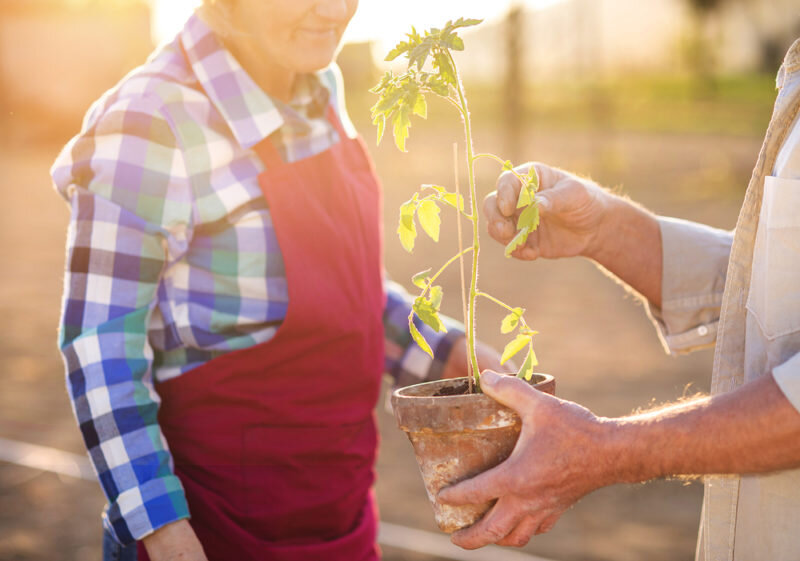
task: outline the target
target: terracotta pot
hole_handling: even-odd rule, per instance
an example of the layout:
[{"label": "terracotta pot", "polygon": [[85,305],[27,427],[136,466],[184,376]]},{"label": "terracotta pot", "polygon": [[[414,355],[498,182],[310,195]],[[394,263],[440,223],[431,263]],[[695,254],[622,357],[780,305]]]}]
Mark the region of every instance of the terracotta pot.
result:
[{"label": "terracotta pot", "polygon": [[[472,477],[499,464],[511,454],[521,430],[521,420],[515,412],[483,394],[433,396],[445,387],[453,388],[466,383],[466,377],[424,383],[397,389],[392,396],[392,407],[399,427],[406,432],[413,446],[428,496],[432,504],[436,521],[442,531],[449,533],[474,524],[494,503],[456,507],[437,503],[436,497],[441,488]],[[538,390],[551,394],[555,392],[555,380],[551,375],[535,374],[530,382]]]}]

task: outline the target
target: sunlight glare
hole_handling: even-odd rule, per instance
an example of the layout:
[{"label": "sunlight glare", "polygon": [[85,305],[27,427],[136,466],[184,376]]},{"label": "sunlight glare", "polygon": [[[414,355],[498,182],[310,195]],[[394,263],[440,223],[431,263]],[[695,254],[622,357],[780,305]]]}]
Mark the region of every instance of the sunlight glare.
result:
[{"label": "sunlight glare", "polygon": [[[455,8],[451,2],[431,2],[431,0],[408,0],[394,5],[401,6],[397,13],[387,13],[387,0],[360,0],[359,8],[346,33],[345,42],[378,41],[382,50],[402,39],[412,24],[419,29],[442,25],[449,19],[455,19],[459,17],[481,18],[495,20],[505,14],[512,4],[519,3],[533,9],[540,9],[565,0],[495,0],[491,2],[484,0],[460,0]],[[172,38],[201,0],[150,0],[153,7],[152,25],[154,41],[158,43]]]}]

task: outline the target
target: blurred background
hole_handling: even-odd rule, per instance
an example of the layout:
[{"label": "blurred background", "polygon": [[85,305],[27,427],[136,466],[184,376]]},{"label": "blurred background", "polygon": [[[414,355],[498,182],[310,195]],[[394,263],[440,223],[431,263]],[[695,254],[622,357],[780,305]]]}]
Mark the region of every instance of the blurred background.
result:
[{"label": "blurred background", "polygon": [[[371,147],[385,188],[386,263],[391,277],[409,286],[411,274],[442,262],[456,251],[453,216],[443,213],[444,233],[438,245],[422,239],[413,258],[403,251],[394,233],[398,206],[424,182],[453,186],[452,144],[462,139],[459,119],[446,104],[430,102],[428,120],[413,123],[407,154],[398,153],[389,139],[377,148],[368,113],[374,97],[366,91],[384,71],[382,56],[412,24],[420,29],[462,16],[487,18],[482,26],[464,35],[468,53],[459,57],[474,119],[476,148],[519,163],[534,158],[587,175],[638,200],[657,213],[684,217],[732,229],[770,116],[775,93],[774,77],[784,53],[800,32],[800,8],[794,0],[582,0],[442,2],[363,0],[339,60],[346,78],[350,116]],[[84,449],[68,403],[56,341],[68,210],[51,189],[48,168],[63,144],[78,131],[87,106],[176,31],[192,7],[192,0],[0,0],[0,175],[4,202],[0,208],[0,247],[5,265],[0,293],[0,455],[11,450],[10,441],[31,443],[81,455]],[[556,375],[559,396],[582,403],[600,415],[621,415],[709,388],[711,351],[678,358],[666,356],[639,303],[589,262],[579,260],[527,263],[504,260],[501,247],[487,239],[482,254],[482,289],[527,310],[526,318],[542,333],[536,339],[541,371]],[[533,539],[524,552],[554,560],[692,560],[703,489],[699,483],[678,480],[609,488],[593,493],[567,512],[552,533]],[[0,561],[100,559],[100,513],[104,500],[97,483],[0,460]],[[382,435],[378,489],[382,521],[399,526],[436,531],[410,446],[382,405],[378,406]],[[505,343],[499,332],[500,311],[488,306],[480,308],[480,337],[497,346]],[[456,559],[400,547],[384,545],[386,560]],[[446,313],[461,315],[456,272],[444,280]],[[483,162],[477,171],[482,192],[492,190],[498,169]],[[471,559],[500,559],[487,552]]]}]

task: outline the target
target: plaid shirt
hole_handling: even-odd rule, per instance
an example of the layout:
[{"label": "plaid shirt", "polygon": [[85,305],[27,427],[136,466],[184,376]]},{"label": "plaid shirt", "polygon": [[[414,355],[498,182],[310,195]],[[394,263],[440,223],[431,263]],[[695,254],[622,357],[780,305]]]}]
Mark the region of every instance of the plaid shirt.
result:
[{"label": "plaid shirt", "polygon": [[[187,374],[216,356],[270,340],[286,315],[288,298],[284,264],[268,208],[257,183],[264,166],[250,148],[269,135],[287,162],[297,161],[330,148],[340,138],[323,114],[325,105],[332,102],[349,134],[355,135],[345,110],[340,77],[335,67],[299,79],[290,104],[270,100],[198,17],[193,16],[173,42],[164,46],[91,107],[80,133],[64,149],[51,169],[56,188],[72,207],[60,341],[67,371],[67,385],[83,437],[109,503],[104,514],[104,525],[120,543],[128,544],[173,521],[190,516],[183,489],[173,470],[171,455],[157,423],[158,397],[154,383]],[[456,327],[443,337],[424,330],[437,355],[433,361],[411,342],[406,323],[411,301],[399,286],[387,282],[386,333],[386,368],[400,385],[438,377],[454,340],[463,333]]]}]

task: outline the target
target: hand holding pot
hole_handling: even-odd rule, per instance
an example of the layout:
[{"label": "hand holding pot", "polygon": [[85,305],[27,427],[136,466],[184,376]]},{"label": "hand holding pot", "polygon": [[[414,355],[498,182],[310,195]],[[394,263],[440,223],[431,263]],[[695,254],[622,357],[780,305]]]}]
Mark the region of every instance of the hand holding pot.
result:
[{"label": "hand holding pot", "polygon": [[495,468],[441,491],[438,498],[443,502],[454,505],[478,504],[497,498],[497,502],[482,519],[470,527],[451,534],[452,542],[466,549],[475,549],[492,543],[523,547],[533,535],[550,531],[564,511],[586,494],[609,483],[613,458],[606,458],[601,443],[602,421],[582,406],[537,391],[521,380],[510,376],[504,376],[486,370],[481,377],[481,387],[486,394],[517,412],[522,420],[521,434],[510,457]]}]

